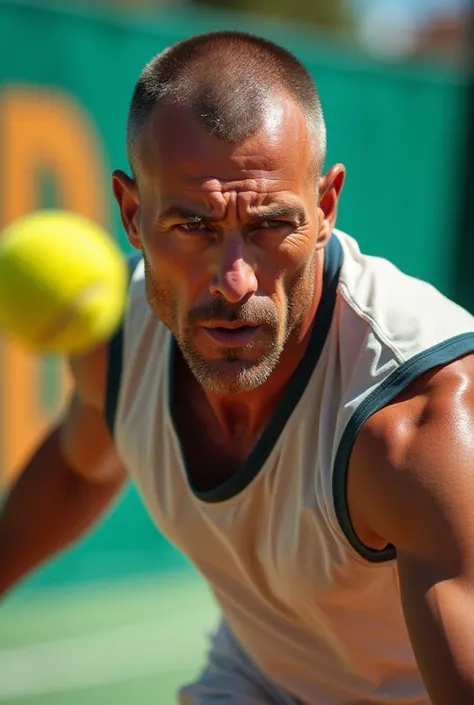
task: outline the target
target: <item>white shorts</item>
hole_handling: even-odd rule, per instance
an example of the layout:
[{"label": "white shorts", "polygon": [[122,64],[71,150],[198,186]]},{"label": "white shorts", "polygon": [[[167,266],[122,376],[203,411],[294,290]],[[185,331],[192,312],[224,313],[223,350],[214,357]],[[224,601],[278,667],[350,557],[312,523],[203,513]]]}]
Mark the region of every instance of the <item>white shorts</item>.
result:
[{"label": "white shorts", "polygon": [[207,665],[196,682],[182,688],[179,694],[179,705],[302,705],[296,699],[291,697],[275,685],[258,669],[236,641],[226,623],[222,622],[217,632],[213,635],[211,648],[208,658]]}]

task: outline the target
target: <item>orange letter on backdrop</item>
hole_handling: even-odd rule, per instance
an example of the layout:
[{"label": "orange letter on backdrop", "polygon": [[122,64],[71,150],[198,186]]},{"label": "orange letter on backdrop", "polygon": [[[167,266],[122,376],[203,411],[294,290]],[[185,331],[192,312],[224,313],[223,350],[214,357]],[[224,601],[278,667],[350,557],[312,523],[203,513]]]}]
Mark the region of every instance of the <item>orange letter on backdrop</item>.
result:
[{"label": "orange letter on backdrop", "polygon": [[[61,208],[78,212],[107,227],[108,223],[108,176],[104,162],[101,141],[95,126],[86,112],[67,94],[52,89],[13,85],[0,96],[0,152],[3,164],[1,199],[2,226],[29,212],[42,207],[40,200],[40,173],[47,173],[54,178]],[[46,417],[40,403],[40,361],[9,341],[3,339],[0,349],[0,476],[4,480],[11,479],[38,441],[51,419]],[[67,377],[62,367],[63,400],[67,387]]]}]

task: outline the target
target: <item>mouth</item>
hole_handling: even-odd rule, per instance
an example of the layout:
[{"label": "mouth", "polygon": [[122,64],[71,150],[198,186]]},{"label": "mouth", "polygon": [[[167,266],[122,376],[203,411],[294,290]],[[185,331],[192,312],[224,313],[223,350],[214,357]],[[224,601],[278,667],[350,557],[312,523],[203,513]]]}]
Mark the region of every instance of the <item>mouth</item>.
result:
[{"label": "mouth", "polygon": [[221,346],[231,348],[244,346],[249,343],[262,326],[240,321],[229,322],[221,321],[206,323],[203,328],[207,335]]}]

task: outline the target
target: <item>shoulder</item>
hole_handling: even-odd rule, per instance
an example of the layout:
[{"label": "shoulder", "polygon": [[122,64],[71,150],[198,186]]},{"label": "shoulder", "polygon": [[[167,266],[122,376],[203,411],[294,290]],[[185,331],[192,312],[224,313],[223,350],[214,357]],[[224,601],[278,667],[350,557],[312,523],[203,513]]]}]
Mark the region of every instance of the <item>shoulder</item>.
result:
[{"label": "shoulder", "polygon": [[357,318],[360,326],[365,326],[378,341],[389,349],[394,358],[401,364],[423,351],[427,351],[456,337],[474,332],[474,318],[470,313],[445,296],[432,285],[405,273],[386,259],[364,254],[354,239],[342,232],[335,231],[342,246],[344,255],[339,282],[339,292],[345,304],[344,320],[341,329],[351,335]]},{"label": "shoulder", "polygon": [[[121,331],[121,326],[112,337],[103,344],[79,356],[71,357],[68,361],[76,396],[88,405],[94,407],[100,411],[104,411],[106,402],[108,377],[112,346],[120,335]],[[144,268],[141,254],[133,254],[126,258],[129,272],[129,284],[128,309],[136,302],[146,297],[144,282]]]},{"label": "shoulder", "polygon": [[363,543],[376,550],[382,549],[389,543],[399,546],[414,539],[413,535],[422,532],[419,522],[423,519],[423,527],[431,527],[432,541],[436,533],[436,516],[440,523],[456,506],[458,512],[462,512],[467,496],[469,508],[474,500],[474,484],[472,480],[472,468],[474,461],[474,355],[470,354],[441,367],[436,367],[421,375],[388,405],[369,418],[361,429],[353,448],[348,475],[347,499],[355,531]]},{"label": "shoulder", "polygon": [[[434,367],[418,377],[388,405],[376,413],[366,422],[359,435],[357,444],[361,450],[369,447],[390,458],[398,458],[400,462],[406,462],[410,454],[427,438],[432,442],[436,434],[442,431],[444,438],[458,432],[460,422],[466,419],[466,414],[474,413],[474,354],[471,353],[445,365]],[[474,424],[471,430],[474,437]],[[463,422],[464,432],[466,428]]]},{"label": "shoulder", "polygon": [[129,288],[129,298],[133,299],[136,298],[140,298],[145,295],[145,267],[143,258],[140,253],[135,253],[127,258],[130,281]]},{"label": "shoulder", "polygon": [[[451,301],[429,284],[406,275],[386,260],[361,254],[356,242],[342,233],[338,233],[345,254],[339,282],[340,302],[333,326],[333,349],[337,362],[335,367],[340,395],[332,464],[332,494],[338,527],[356,550],[368,558],[363,544],[384,548],[383,539],[366,530],[374,503],[380,499],[372,500],[375,491],[386,492],[382,485],[392,479],[399,487],[400,478],[407,476],[404,471],[396,472],[395,457],[401,464],[410,447],[420,448],[420,438],[437,433],[437,426],[442,426],[447,403],[450,413],[455,413],[459,389],[472,379],[470,356],[474,351],[474,319],[470,313]],[[391,549],[370,559],[381,561],[395,556]],[[370,537],[361,543],[360,536]],[[437,415],[433,415],[434,408],[439,408]],[[451,393],[452,402],[446,403]]]}]

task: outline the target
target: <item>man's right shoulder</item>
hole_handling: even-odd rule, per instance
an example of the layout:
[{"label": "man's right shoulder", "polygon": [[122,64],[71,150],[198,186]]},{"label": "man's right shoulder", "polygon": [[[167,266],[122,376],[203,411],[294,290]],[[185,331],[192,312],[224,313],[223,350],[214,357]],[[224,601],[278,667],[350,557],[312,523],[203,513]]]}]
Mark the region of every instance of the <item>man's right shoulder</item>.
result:
[{"label": "man's right shoulder", "polygon": [[[107,341],[90,351],[69,359],[69,366],[72,376],[76,395],[86,404],[99,410],[105,412],[111,351],[116,346],[117,340],[122,336],[123,320],[120,326]],[[141,291],[144,293],[142,256],[138,252],[127,257],[127,263],[129,275],[129,296],[139,296]]]}]

